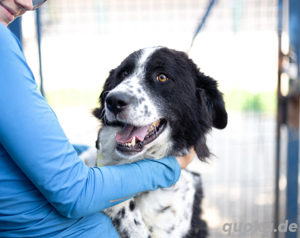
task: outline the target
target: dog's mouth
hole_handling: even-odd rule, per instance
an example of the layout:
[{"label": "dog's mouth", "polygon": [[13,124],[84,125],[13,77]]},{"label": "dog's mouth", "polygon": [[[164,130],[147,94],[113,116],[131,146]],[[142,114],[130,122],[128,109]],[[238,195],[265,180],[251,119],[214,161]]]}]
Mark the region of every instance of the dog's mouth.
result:
[{"label": "dog's mouth", "polygon": [[150,143],[156,139],[164,130],[166,128],[167,122],[165,119],[160,119],[150,124],[145,126],[137,127],[133,125],[127,124],[125,124],[121,131],[117,133],[116,138],[116,140],[117,144],[116,149],[123,153],[135,153],[140,152],[143,150],[144,146]]}]

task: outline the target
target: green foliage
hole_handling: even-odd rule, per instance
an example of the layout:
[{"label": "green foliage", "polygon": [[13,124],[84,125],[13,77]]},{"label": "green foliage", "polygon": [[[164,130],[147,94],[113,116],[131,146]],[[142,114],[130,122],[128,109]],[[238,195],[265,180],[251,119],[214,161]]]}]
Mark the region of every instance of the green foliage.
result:
[{"label": "green foliage", "polygon": [[258,112],[271,113],[275,113],[276,100],[276,96],[275,92],[263,92],[255,93],[249,92],[245,90],[232,90],[224,93],[225,100],[226,106],[229,110],[240,111],[246,112],[249,111]]}]

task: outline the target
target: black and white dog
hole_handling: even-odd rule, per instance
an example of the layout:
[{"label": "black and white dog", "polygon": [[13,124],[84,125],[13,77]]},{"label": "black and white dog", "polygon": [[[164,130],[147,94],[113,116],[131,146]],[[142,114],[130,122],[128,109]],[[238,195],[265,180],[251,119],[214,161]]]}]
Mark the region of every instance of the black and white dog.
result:
[{"label": "black and white dog", "polygon": [[[101,165],[114,165],[134,162],[146,158],[159,158],[169,155],[183,155],[187,153],[189,148],[194,147],[199,159],[204,160],[210,155],[206,142],[206,133],[213,127],[221,129],[225,128],[227,123],[227,114],[222,96],[217,87],[216,81],[200,72],[198,68],[185,53],[162,47],[154,47],[136,51],[130,55],[115,69],[111,71],[100,97],[100,108],[95,109],[94,115],[101,120],[103,125],[99,133],[97,145],[102,156]],[[108,209],[105,211],[111,218],[121,237],[140,238],[157,237],[155,238],[207,237],[207,225],[201,218],[201,212],[200,205],[202,197],[202,191],[200,175],[183,169],[180,180],[173,186],[169,188],[143,193],[130,200]]]}]

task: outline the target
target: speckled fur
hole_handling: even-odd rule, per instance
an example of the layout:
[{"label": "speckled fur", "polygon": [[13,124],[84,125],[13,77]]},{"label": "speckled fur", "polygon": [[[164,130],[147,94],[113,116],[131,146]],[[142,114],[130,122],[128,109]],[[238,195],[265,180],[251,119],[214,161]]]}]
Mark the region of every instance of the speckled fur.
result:
[{"label": "speckled fur", "polygon": [[[137,51],[128,56],[117,68],[111,71],[109,77],[106,81],[100,99],[101,106],[94,111],[94,115],[101,120],[103,124],[97,142],[97,147],[102,156],[101,165],[112,165],[129,163],[146,158],[160,158],[171,154],[176,155],[185,155],[190,147],[194,146],[199,159],[205,160],[210,154],[206,144],[205,135],[213,126],[222,130],[227,125],[227,115],[221,93],[218,91],[216,81],[201,73],[193,62],[189,59],[185,53],[162,47],[154,47]],[[206,223],[201,218],[201,202],[203,195],[200,175],[183,169],[179,182],[169,188],[143,193],[123,203],[105,210],[106,214],[110,216],[114,225],[122,238],[147,238],[151,237],[160,238],[190,238],[194,237],[203,238],[208,235]],[[137,126],[144,126],[162,118],[167,119],[167,126],[157,139],[146,145],[141,152],[129,155],[116,150],[116,133],[121,130],[121,125],[125,123]],[[123,110],[117,113],[110,111],[105,100],[115,94],[122,94],[130,98],[130,104]],[[158,73],[163,73],[167,75],[169,80],[164,83],[154,81]],[[120,76],[126,70],[126,77]]]}]

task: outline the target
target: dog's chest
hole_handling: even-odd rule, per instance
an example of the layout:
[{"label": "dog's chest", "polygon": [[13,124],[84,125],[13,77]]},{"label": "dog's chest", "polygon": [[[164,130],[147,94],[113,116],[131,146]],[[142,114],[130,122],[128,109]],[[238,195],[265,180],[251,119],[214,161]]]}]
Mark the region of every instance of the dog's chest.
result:
[{"label": "dog's chest", "polygon": [[175,238],[183,237],[189,231],[192,217],[192,211],[195,188],[195,179],[193,175],[186,171],[182,171],[180,180],[172,187],[165,189],[160,189],[153,191],[144,193],[136,197],[135,199],[137,207],[141,212],[142,217],[144,221],[151,233],[152,237],[160,237],[158,238],[171,237]]}]

